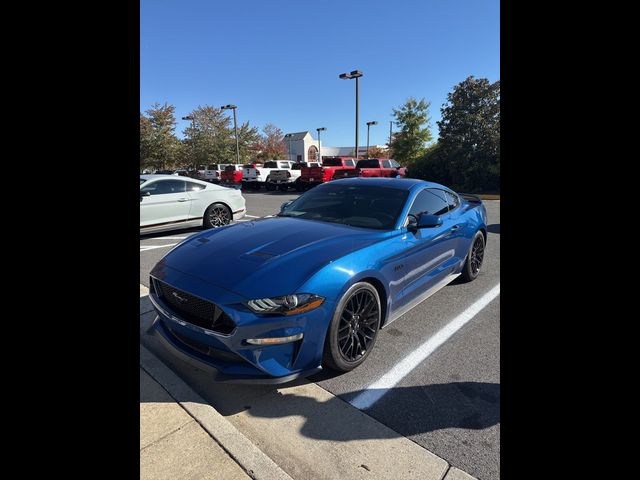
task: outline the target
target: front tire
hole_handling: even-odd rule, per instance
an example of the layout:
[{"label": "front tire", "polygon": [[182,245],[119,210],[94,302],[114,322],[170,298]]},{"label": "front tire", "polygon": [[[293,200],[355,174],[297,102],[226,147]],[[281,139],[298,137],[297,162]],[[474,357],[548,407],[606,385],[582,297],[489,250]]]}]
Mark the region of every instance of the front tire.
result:
[{"label": "front tire", "polygon": [[338,304],[326,336],[323,354],[323,365],[331,369],[343,372],[352,370],[364,362],[374,347],[381,320],[381,311],[380,298],[377,291],[371,284],[364,282],[358,282],[348,289]]},{"label": "front tire", "polygon": [[204,229],[215,228],[229,224],[232,220],[232,214],[229,208],[225,205],[221,203],[214,203],[206,209],[203,220]]},{"label": "front tire", "polygon": [[485,243],[485,239],[482,231],[477,231],[473,239],[466,260],[461,273],[461,276],[464,282],[469,282],[475,280],[479,274],[484,259]]}]

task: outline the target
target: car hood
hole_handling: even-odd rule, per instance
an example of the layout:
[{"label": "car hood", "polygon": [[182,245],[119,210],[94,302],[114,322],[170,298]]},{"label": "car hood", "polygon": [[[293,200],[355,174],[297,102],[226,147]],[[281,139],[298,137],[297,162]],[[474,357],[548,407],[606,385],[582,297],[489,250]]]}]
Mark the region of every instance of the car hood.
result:
[{"label": "car hood", "polygon": [[172,268],[233,292],[248,299],[291,294],[319,269],[336,259],[386,238],[391,233],[322,222],[282,217],[240,223],[227,227],[209,230],[191,237],[168,253],[160,262]]}]

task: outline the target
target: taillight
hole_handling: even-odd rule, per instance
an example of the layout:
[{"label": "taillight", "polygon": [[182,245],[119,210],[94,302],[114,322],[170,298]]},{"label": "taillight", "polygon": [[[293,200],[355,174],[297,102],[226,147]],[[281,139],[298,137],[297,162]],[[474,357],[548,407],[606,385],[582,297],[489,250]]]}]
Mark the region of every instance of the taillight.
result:
[{"label": "taillight", "polygon": [[321,175],[322,174],[326,173],[325,172],[325,171],[322,167],[320,170]]}]

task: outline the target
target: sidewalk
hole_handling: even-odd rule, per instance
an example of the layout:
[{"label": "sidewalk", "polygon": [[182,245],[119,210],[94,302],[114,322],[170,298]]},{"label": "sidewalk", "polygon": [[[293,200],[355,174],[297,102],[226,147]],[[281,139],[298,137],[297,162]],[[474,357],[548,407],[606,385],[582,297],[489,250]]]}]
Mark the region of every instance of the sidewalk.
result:
[{"label": "sidewalk", "polygon": [[140,479],[217,479],[221,478],[238,480],[251,478],[189,414],[141,367],[140,372]]},{"label": "sidewalk", "polygon": [[153,354],[140,344],[140,480],[220,479],[241,480],[293,480],[284,471],[234,427]]}]

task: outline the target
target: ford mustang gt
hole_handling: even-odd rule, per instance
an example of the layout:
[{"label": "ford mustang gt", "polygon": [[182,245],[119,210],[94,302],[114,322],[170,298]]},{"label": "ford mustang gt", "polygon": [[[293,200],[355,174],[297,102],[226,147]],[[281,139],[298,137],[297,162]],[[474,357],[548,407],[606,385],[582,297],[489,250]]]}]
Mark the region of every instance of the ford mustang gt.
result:
[{"label": "ford mustang gt", "polygon": [[466,282],[477,278],[482,265],[486,241],[486,210],[478,196],[457,193],[441,185],[414,179],[354,178],[325,183],[282,206],[280,213],[272,217],[213,229],[189,237],[166,254],[151,271],[149,296],[158,314],[150,330],[170,351],[198,368],[212,371],[214,380],[281,383],[316,372],[323,367],[346,372],[363,363],[375,345],[379,331],[460,275]]}]

